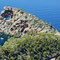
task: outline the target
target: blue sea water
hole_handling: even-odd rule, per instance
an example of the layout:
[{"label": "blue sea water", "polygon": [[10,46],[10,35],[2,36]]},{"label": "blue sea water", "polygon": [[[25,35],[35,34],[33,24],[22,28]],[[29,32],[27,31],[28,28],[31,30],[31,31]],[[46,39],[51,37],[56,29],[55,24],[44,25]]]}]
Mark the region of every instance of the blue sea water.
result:
[{"label": "blue sea water", "polygon": [[35,15],[39,18],[45,21],[50,24],[51,22],[53,26],[60,32],[60,0],[0,0],[0,14],[1,12],[2,11],[4,6],[8,6],[16,8],[20,8],[27,12]]},{"label": "blue sea water", "polygon": [[2,11],[4,6],[8,6],[17,8],[21,8],[25,11],[27,12],[35,15],[39,18],[49,23],[50,24],[51,22],[53,26],[60,32],[60,0],[0,0],[0,13]]}]

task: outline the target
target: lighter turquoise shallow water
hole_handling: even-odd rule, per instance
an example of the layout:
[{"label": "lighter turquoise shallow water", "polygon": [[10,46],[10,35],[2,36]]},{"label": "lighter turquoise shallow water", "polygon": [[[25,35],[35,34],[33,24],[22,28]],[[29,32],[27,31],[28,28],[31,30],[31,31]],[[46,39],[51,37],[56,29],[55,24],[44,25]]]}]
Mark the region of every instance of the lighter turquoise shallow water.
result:
[{"label": "lighter turquoise shallow water", "polygon": [[5,42],[6,41],[8,40],[8,35],[0,35],[0,45],[2,46]]},{"label": "lighter turquoise shallow water", "polygon": [[17,8],[21,8],[25,11],[27,12],[35,15],[39,18],[49,23],[50,24],[51,22],[53,26],[60,32],[60,0],[0,0],[0,13],[2,11],[4,6],[8,6]]}]

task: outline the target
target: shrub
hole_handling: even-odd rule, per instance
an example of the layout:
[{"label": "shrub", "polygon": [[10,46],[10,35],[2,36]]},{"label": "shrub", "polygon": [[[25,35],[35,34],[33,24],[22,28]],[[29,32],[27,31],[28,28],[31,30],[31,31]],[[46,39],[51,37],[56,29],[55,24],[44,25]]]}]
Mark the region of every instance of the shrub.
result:
[{"label": "shrub", "polygon": [[[45,34],[45,33],[40,33],[40,34],[39,33],[36,33],[36,35],[34,35],[34,33],[31,33],[32,35],[29,34],[29,35],[28,34],[26,36],[24,36],[19,39],[16,39],[13,37],[10,38],[7,42],[5,42],[5,44],[2,46],[2,48],[0,49],[0,52],[4,52],[2,55],[0,54],[0,57],[3,58],[3,56],[5,57],[5,56],[7,56],[8,59],[11,59],[11,55],[15,60],[18,60],[19,59],[19,55],[21,57],[21,59],[28,60],[30,59],[30,60],[47,60],[48,59],[48,60],[51,59],[51,57],[55,56],[57,55],[60,54],[60,39],[59,40],[60,36],[58,36],[53,34],[49,34],[49,33],[47,33]],[[6,52],[5,51],[7,51],[8,55],[6,55]],[[57,59],[60,59],[60,57],[58,56]],[[37,35],[39,35],[38,37]],[[41,36],[39,37],[39,36]]]}]

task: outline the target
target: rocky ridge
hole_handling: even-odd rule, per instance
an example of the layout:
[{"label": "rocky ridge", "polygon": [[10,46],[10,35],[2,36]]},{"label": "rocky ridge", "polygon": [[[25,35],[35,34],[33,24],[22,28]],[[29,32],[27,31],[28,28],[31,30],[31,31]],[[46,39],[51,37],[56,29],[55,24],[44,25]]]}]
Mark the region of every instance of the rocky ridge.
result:
[{"label": "rocky ridge", "polygon": [[[9,7],[4,7],[3,11],[1,12],[0,19],[0,33],[9,34],[7,35],[12,35],[16,34],[25,35],[25,33],[30,32],[42,32],[49,33],[49,32],[53,33],[57,33],[58,32],[54,27],[39,19],[33,15],[29,13],[24,12],[22,9],[13,8]],[[10,19],[9,20],[6,18],[10,17]]]},{"label": "rocky ridge", "polygon": [[[3,11],[1,12],[0,19],[0,42],[1,42],[0,44],[2,44],[2,46],[0,46],[0,60],[60,60],[60,36],[57,35],[60,35],[60,33],[51,25],[50,25],[44,21],[39,19],[35,16],[29,13],[25,12],[21,9],[14,8],[8,7],[4,7]],[[3,44],[1,43],[4,42]]]}]

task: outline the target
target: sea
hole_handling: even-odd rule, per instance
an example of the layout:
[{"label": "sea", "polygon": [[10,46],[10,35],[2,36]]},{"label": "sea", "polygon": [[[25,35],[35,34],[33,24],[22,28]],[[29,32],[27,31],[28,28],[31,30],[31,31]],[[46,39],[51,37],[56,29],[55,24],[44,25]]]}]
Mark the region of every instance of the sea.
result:
[{"label": "sea", "polygon": [[47,23],[53,25],[60,33],[60,0],[0,0],[0,14],[1,12],[2,11],[4,6],[6,6],[16,8],[23,9],[25,11],[34,15],[40,19],[46,21]]}]

